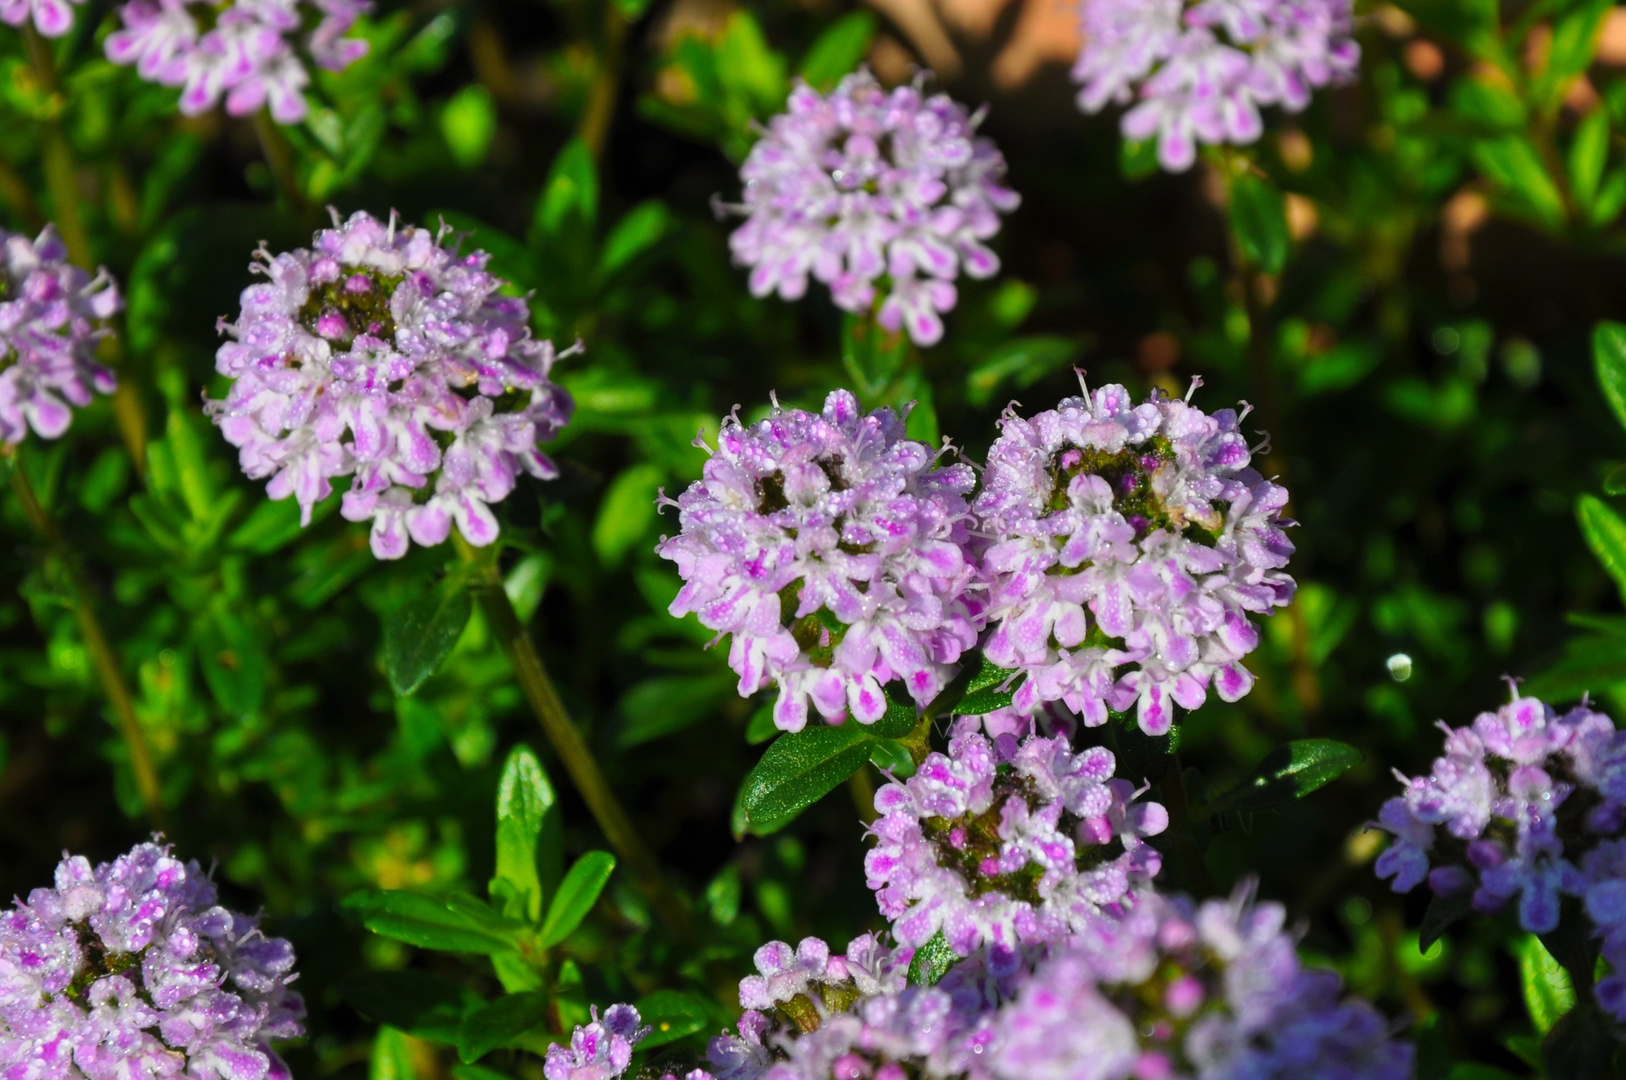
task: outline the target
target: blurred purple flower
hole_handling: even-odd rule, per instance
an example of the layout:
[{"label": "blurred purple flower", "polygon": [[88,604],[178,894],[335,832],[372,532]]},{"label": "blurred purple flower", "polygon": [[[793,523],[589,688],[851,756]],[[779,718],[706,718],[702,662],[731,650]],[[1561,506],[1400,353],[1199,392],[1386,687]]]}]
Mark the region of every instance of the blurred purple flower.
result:
[{"label": "blurred purple flower", "polygon": [[191,0],[128,0],[118,11],[124,28],[109,34],[104,45],[107,57],[117,64],[134,65],[143,80],[182,88],[179,110],[190,117],[214,107],[224,97],[227,111],[234,116],[248,115],[268,105],[273,119],[284,124],[299,123],[308,111],[304,92],[311,79],[304,58],[337,72],[367,53],[367,41],[344,36],[372,6],[370,0],[230,0],[222,6]]},{"label": "blurred purple flower", "polygon": [[20,27],[31,18],[37,31],[46,38],[54,38],[64,36],[73,25],[74,13],[72,5],[83,3],[85,0],[0,0],[0,21],[12,26]]},{"label": "blurred purple flower", "polygon": [[21,442],[30,429],[46,440],[60,437],[71,423],[73,407],[90,405],[95,393],[111,394],[117,384],[113,373],[94,359],[98,342],[111,333],[104,323],[123,307],[119,291],[104,269],[94,277],[68,261],[66,248],[53,227],[49,226],[34,240],[0,228],[0,443],[14,445]]}]

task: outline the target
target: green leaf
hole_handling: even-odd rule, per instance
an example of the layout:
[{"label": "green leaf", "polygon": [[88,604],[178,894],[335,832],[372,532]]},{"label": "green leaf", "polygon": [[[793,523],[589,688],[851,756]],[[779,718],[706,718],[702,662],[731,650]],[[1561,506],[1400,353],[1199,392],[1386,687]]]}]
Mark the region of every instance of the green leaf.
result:
[{"label": "green leaf", "polygon": [[1473,157],[1478,167],[1488,178],[1524,204],[1526,209],[1550,228],[1562,223],[1564,216],[1563,200],[1552,178],[1548,173],[1536,148],[1523,136],[1510,134],[1497,139],[1478,140],[1473,145]]},{"label": "green leaf", "polygon": [[558,154],[535,211],[535,223],[545,235],[555,236],[560,233],[567,220],[573,216],[590,229],[596,222],[599,194],[596,168],[591,151],[580,137],[571,140]]},{"label": "green leaf", "polygon": [[418,1080],[418,1074],[413,1059],[410,1042],[406,1034],[389,1027],[382,1027],[376,1035],[369,1061],[369,1080]]},{"label": "green leaf", "polygon": [[471,83],[456,93],[446,102],[440,117],[441,132],[456,162],[465,169],[477,167],[485,162],[497,125],[496,109],[489,92],[480,83]]},{"label": "green leaf", "polygon": [[1530,934],[1515,942],[1513,949],[1518,963],[1523,992],[1529,1015],[1538,1032],[1545,1036],[1562,1016],[1574,1006],[1576,998],[1571,979],[1563,967],[1548,951],[1536,935]]},{"label": "green leaf", "polygon": [[514,936],[492,927],[489,923],[464,911],[453,910],[446,902],[426,895],[400,890],[368,890],[346,896],[341,905],[345,911],[375,933],[420,947],[444,951],[490,954],[515,947]]},{"label": "green leaf", "polygon": [[201,670],[212,694],[225,712],[236,717],[247,717],[258,712],[264,703],[268,663],[260,636],[223,602],[218,603],[197,623],[194,638]]},{"label": "green leaf", "polygon": [[663,470],[654,464],[640,463],[623,470],[610,485],[602,501],[592,535],[593,547],[606,567],[618,567],[633,547],[646,538],[653,542],[649,535],[658,520],[656,502],[657,490],[663,478]]},{"label": "green leaf", "polygon": [[385,668],[394,693],[404,696],[412,694],[437,670],[462,633],[472,613],[472,599],[462,580],[445,579],[428,592],[404,605],[387,619],[384,627],[383,646]]},{"label": "green leaf", "polygon": [[619,219],[605,240],[600,257],[599,273],[606,278],[623,268],[639,255],[653,247],[666,233],[672,221],[670,213],[662,202],[652,199],[641,203]]},{"label": "green leaf", "polygon": [[1157,173],[1160,168],[1157,153],[1158,139],[1136,140],[1120,139],[1119,162],[1120,173],[1125,179],[1132,180],[1143,179]]},{"label": "green leaf", "polygon": [[[875,723],[868,726],[869,732],[878,738],[901,738],[913,731],[920,718],[920,710],[899,683],[893,681],[882,688],[887,702],[887,709]],[[844,726],[852,726],[857,722],[849,719]]]},{"label": "green leaf", "polygon": [[1626,325],[1605,321],[1598,324],[1593,333],[1593,352],[1595,375],[1600,387],[1618,422],[1626,428]]},{"label": "green leaf", "polygon": [[910,984],[930,986],[936,984],[960,958],[949,945],[943,930],[939,931],[914,953],[906,978]]},{"label": "green leaf", "polygon": [[1547,68],[1543,75],[1548,95],[1560,94],[1567,89],[1570,81],[1589,67],[1593,60],[1604,18],[1614,4],[1614,0],[1585,0],[1578,8],[1556,22],[1549,51]]},{"label": "green leaf", "polygon": [[1468,916],[1473,911],[1471,891],[1464,891],[1447,895],[1434,894],[1425,912],[1419,933],[1419,951],[1425,953],[1442,937],[1452,924]]},{"label": "green leaf", "polygon": [[512,1080],[507,1074],[483,1066],[466,1063],[458,1063],[453,1066],[451,1073],[453,1080]]},{"label": "green leaf", "polygon": [[1015,688],[1001,689],[1002,685],[1014,678],[1015,672],[998,667],[979,652],[973,662],[968,662],[939,698],[931,704],[932,715],[983,715],[1008,706],[1012,699]]},{"label": "green leaf", "polygon": [[713,1011],[705,1000],[693,994],[675,990],[657,990],[635,1003],[642,1022],[653,1030],[638,1045],[645,1050],[664,1045],[706,1029],[712,1026]]},{"label": "green leaf", "polygon": [[1617,1042],[1612,1032],[1612,1025],[1601,1014],[1592,997],[1589,993],[1574,1007],[1561,1017],[1542,1040],[1542,1055],[1548,1080],[1596,1080],[1610,1076]]},{"label": "green leaf", "polygon": [[1626,642],[1616,633],[1576,635],[1566,643],[1564,655],[1555,663],[1522,684],[1520,692],[1552,700],[1572,700],[1586,693],[1598,693],[1613,685],[1626,681]]},{"label": "green leaf", "polygon": [[911,751],[900,742],[890,739],[880,739],[872,744],[869,761],[883,772],[905,779],[916,771],[916,765]]},{"label": "green leaf", "polygon": [[1592,205],[1604,172],[1609,148],[1610,124],[1607,108],[1599,107],[1586,116],[1578,126],[1569,150],[1567,163],[1571,189],[1578,203],[1584,208]]},{"label": "green leaf", "polygon": [[492,1050],[508,1045],[522,1035],[547,1022],[549,1003],[547,995],[535,991],[506,995],[470,1013],[463,1019],[457,1044],[459,1057],[463,1063],[473,1063]]},{"label": "green leaf", "polygon": [[901,330],[894,332],[880,327],[870,315],[848,313],[843,316],[842,357],[847,371],[858,384],[860,396],[873,397],[881,394],[901,368],[910,350],[909,337]]},{"label": "green leaf", "polygon": [[[261,499],[237,527],[227,535],[226,544],[230,549],[263,556],[273,553],[297,538],[301,531],[301,512],[296,500],[273,501]],[[313,514],[313,523],[323,515],[323,507],[331,507],[331,500],[318,506]]]},{"label": "green leaf", "polygon": [[1251,174],[1243,174],[1235,179],[1231,188],[1230,223],[1244,256],[1267,273],[1273,275],[1280,274],[1285,267],[1291,246],[1284,197],[1273,185]]},{"label": "green leaf", "polygon": [[767,742],[779,733],[773,717],[774,703],[771,699],[753,712],[746,725],[745,738],[748,745],[757,745]]},{"label": "green leaf", "polygon": [[782,736],[771,745],[744,780],[740,794],[736,831],[767,835],[779,829],[863,767],[877,738],[870,730],[851,722],[838,727],[818,726]]},{"label": "green leaf", "polygon": [[541,945],[551,947],[563,941],[573,933],[597,901],[616,865],[615,857],[603,851],[589,851],[573,864],[561,883],[550,905],[540,933]]},{"label": "green leaf", "polygon": [[808,84],[822,93],[830,91],[843,76],[853,71],[868,53],[877,28],[877,19],[870,11],[857,11],[848,14],[827,27],[814,42],[803,59],[799,73]]},{"label": "green leaf", "polygon": [[528,746],[520,744],[511,751],[500,778],[496,803],[496,873],[488,888],[493,898],[500,901],[504,914],[534,922],[540,919],[543,890],[537,868],[537,846],[546,816],[555,805],[555,793],[538,758]]},{"label": "green leaf", "polygon": [[1307,739],[1293,741],[1270,752],[1244,781],[1219,796],[1199,812],[1207,816],[1229,812],[1255,812],[1275,809],[1302,798],[1329,783],[1362,760],[1360,751],[1342,742],[1328,739]]},{"label": "green leaf", "polygon": [[341,998],[369,1019],[432,1041],[455,1044],[464,1014],[481,1003],[474,994],[440,978],[421,972],[409,971],[368,971],[343,980],[336,988]]},{"label": "green leaf", "polygon": [[1595,556],[1626,594],[1626,523],[1616,511],[1594,496],[1583,495],[1578,499],[1577,514],[1582,534]]}]

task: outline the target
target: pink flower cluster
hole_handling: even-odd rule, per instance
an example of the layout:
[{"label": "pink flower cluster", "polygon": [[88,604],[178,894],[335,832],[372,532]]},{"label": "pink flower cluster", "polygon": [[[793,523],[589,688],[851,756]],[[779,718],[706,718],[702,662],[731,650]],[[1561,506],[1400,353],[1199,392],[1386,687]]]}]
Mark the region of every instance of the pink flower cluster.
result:
[{"label": "pink flower cluster", "polygon": [[128,1080],[133,1077],[171,1077],[182,1080],[286,1080],[288,1071],[270,1042],[302,1035],[303,1002],[292,990],[294,954],[287,940],[265,936],[255,919],[219,906],[214,886],[196,863],[173,859],[167,847],[145,842],[110,863],[93,867],[83,857],[65,857],[56,869],[55,888],[40,888],[0,916],[0,1075],[35,1080]]},{"label": "pink flower cluster", "polygon": [[1081,86],[1079,107],[1092,114],[1111,104],[1130,104],[1121,124],[1124,135],[1132,140],[1158,139],[1158,157],[1164,168],[1177,173],[1191,167],[1199,144],[1250,144],[1263,132],[1260,106],[1278,105],[1294,113],[1308,106],[1313,89],[1351,78],[1359,64],[1359,48],[1353,37],[1353,0],[1081,0],[1084,45],[1072,73]]},{"label": "pink flower cluster", "polygon": [[19,27],[32,18],[35,27],[42,36],[49,38],[61,37],[71,29],[74,19],[73,4],[82,4],[85,0],[0,0],[0,22]]},{"label": "pink flower cluster", "polygon": [[1009,956],[1022,947],[1059,941],[1091,924],[1104,911],[1130,907],[1161,868],[1161,855],[1143,839],[1164,832],[1169,818],[1160,803],[1137,803],[1133,784],[1113,777],[1115,757],[1099,746],[1075,754],[1064,738],[986,738],[976,717],[961,718],[946,754],[933,751],[909,779],[886,784],[875,796],[875,809],[882,815],[870,828],[878,843],[865,857],[868,882],[900,943],[919,948],[938,935],[961,957],[986,947],[992,956]]},{"label": "pink flower cluster", "polygon": [[755,297],[774,293],[790,301],[804,296],[810,277],[829,286],[835,305],[853,313],[869,312],[879,297],[878,320],[889,331],[904,329],[919,345],[933,345],[943,334],[942,316],[958,301],[954,281],[961,271],[981,279],[997,273],[999,260],[985,243],[999,231],[1001,214],[1016,209],[1020,197],[1004,185],[1005,161],[991,141],[974,135],[980,119],[943,94],[924,96],[916,85],[884,90],[866,69],[846,76],[828,96],[800,84],[791,94],[786,112],[774,117],[742,166],[743,204],[726,209],[748,218],[730,239],[735,261],[751,267],[750,288]]},{"label": "pink flower cluster", "polygon": [[114,373],[94,359],[98,343],[110,334],[105,322],[123,307],[119,291],[104,269],[94,277],[67,260],[67,249],[53,227],[48,226],[35,240],[0,229],[0,444],[20,444],[30,429],[46,440],[60,437],[71,423],[73,407],[90,405],[95,393],[111,394],[117,385]]},{"label": "pink flower cluster", "polygon": [[822,415],[783,409],[753,426],[728,418],[703,476],[679,500],[681,534],[658,547],[686,582],[670,611],[698,614],[703,625],[731,637],[730,658],[743,696],[774,682],[780,688],[775,721],[786,731],[803,727],[809,699],[826,720],[873,722],[885,712],[884,685],[895,678],[922,708],[940,692],[987,627],[983,656],[1013,673],[1014,701],[1002,720],[1014,734],[1025,719],[1060,704],[1091,726],[1134,708],[1145,732],[1161,736],[1174,724],[1175,706],[1197,709],[1213,687],[1228,702],[1247,694],[1254,679],[1241,662],[1260,640],[1250,615],[1268,614],[1291,601],[1296,585],[1284,569],[1293,550],[1280,515],[1288,493],[1255,472],[1240,426],[1247,412],[1208,412],[1159,394],[1137,406],[1122,386],[1109,385],[1026,419],[1007,411],[973,501],[974,475],[966,465],[936,468],[931,450],[904,437],[902,420],[887,409],[864,416],[845,390],[830,395]]},{"label": "pink flower cluster", "polygon": [[453,523],[469,543],[484,547],[497,537],[500,527],[490,508],[513,492],[521,472],[547,480],[558,472],[538,446],[565,426],[573,407],[569,395],[548,378],[557,356],[551,343],[531,338],[527,302],[501,292],[507,283],[486,271],[487,255],[446,246],[447,233],[382,222],[361,211],[315,236],[312,248],[273,255],[261,248],[254,270],[269,279],[244,290],[238,322],[219,324],[233,338],[218,350],[217,369],[234,380],[226,398],[208,406],[250,478],[268,478],[271,498],[296,497],[307,524],[314,504],[331,494],[333,477],[353,477],[341,508],[347,520],[372,522],[371,547],[378,558],[403,556],[413,541],[430,547],[446,540]]},{"label": "pink flower cluster", "polygon": [[658,546],[658,554],[675,562],[685,584],[670,608],[673,615],[696,614],[704,626],[732,637],[729,659],[743,696],[776,683],[775,723],[783,730],[800,730],[808,719],[810,703],[826,720],[874,723],[888,708],[882,686],[895,678],[923,706],[944,688],[963,652],[974,647],[981,624],[980,607],[968,593],[976,571],[968,552],[966,495],[975,482],[969,465],[937,466],[937,452],[905,436],[904,419],[888,408],[863,414],[852,393],[830,393],[820,414],[784,408],[752,425],[727,417],[702,475],[677,501],[682,532]]},{"label": "pink flower cluster", "polygon": [[190,116],[205,112],[224,99],[228,113],[241,117],[268,105],[274,120],[289,125],[303,120],[308,110],[304,92],[310,81],[305,57],[326,69],[338,72],[366,54],[369,45],[362,39],[345,37],[359,17],[371,9],[371,0],[229,0],[219,5],[199,0],[129,0],[118,10],[123,28],[107,36],[104,52],[115,64],[134,65],[143,80],[181,88],[179,111]]}]

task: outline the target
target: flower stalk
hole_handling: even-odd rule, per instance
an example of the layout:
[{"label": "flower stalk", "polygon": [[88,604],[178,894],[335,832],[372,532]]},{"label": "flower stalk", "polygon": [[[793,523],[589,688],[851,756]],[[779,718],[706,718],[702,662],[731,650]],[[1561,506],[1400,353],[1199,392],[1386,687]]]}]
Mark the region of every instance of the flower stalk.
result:
[{"label": "flower stalk", "polygon": [[680,937],[689,937],[692,931],[688,912],[664,878],[655,859],[615,795],[597,761],[566,710],[534,644],[506,592],[495,559],[496,547],[479,551],[454,532],[459,552],[475,569],[470,584],[488,622],[510,662],[525,697],[555,752],[617,855],[627,865],[639,887],[667,927]]},{"label": "flower stalk", "polygon": [[11,486],[30,524],[41,537],[61,569],[67,584],[72,613],[126,748],[139,795],[151,824],[158,830],[164,827],[160,784],[150,747],[135,711],[133,696],[91,601],[91,590],[54,520],[39,501],[14,450],[10,455]]}]

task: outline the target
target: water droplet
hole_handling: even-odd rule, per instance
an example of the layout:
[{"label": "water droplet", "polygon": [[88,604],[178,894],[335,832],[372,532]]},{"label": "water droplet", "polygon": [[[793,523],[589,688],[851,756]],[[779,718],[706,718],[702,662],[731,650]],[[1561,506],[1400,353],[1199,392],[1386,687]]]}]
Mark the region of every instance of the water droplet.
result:
[{"label": "water droplet", "polygon": [[1407,653],[1397,653],[1392,655],[1387,659],[1386,666],[1392,678],[1397,682],[1405,682],[1410,678],[1413,672],[1413,660]]}]

